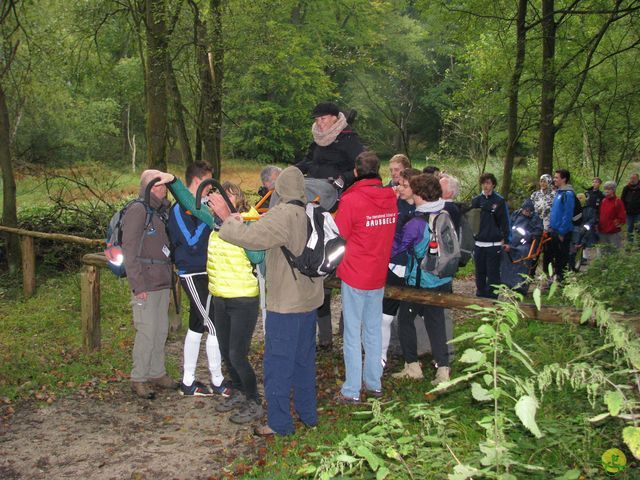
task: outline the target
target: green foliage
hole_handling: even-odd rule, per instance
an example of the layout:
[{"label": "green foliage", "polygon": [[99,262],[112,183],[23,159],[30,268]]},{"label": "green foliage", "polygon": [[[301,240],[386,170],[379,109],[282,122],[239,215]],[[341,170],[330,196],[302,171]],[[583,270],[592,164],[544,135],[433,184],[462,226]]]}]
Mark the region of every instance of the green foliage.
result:
[{"label": "green foliage", "polygon": [[[0,396],[11,401],[31,399],[44,400],[75,391],[82,383],[95,381],[96,389],[107,389],[110,382],[124,377],[121,372],[128,371],[130,364],[130,353],[133,337],[126,282],[117,281],[113,276],[104,275],[102,285],[102,347],[100,351],[89,354],[83,353],[80,320],[80,287],[78,273],[66,273],[60,276],[51,277],[39,285],[35,296],[25,301],[15,301],[0,295],[0,315],[3,319],[3,327],[0,331]],[[4,279],[18,285],[18,279],[10,279],[5,275]]]},{"label": "green foliage", "polygon": [[640,459],[640,427],[634,426],[628,426],[623,429],[623,439],[625,443],[628,447],[636,459]]},{"label": "green foliage", "polygon": [[[373,471],[377,479],[407,477],[414,478],[423,478],[427,473],[421,466],[443,461],[446,455],[445,444],[455,435],[455,431],[449,427],[452,417],[452,410],[438,407],[433,408],[423,404],[413,404],[409,406],[410,417],[421,424],[418,432],[410,431],[407,424],[400,420],[396,415],[399,405],[395,402],[384,406],[378,401],[373,401],[368,410],[360,411],[352,414],[357,421],[369,420],[358,429],[360,433],[348,434],[336,445],[328,448],[323,447],[308,457],[321,459],[318,466],[308,462],[298,470],[298,474],[326,480],[340,476],[359,475],[366,471]],[[421,459],[417,463],[412,459]],[[330,454],[323,455],[324,450]]]},{"label": "green foliage", "polygon": [[[114,212],[108,207],[104,205],[95,208],[89,215],[85,212],[70,210],[62,211],[55,206],[43,207],[36,207],[24,209],[20,212],[19,228],[27,230],[73,235],[93,239],[101,239],[105,237],[108,220]],[[37,239],[35,243],[36,249],[36,261],[39,267],[51,271],[73,270],[81,267],[81,258],[83,254],[95,252],[98,248],[89,246],[46,239]]]},{"label": "green foliage", "polygon": [[[135,334],[132,324],[129,287],[126,279],[118,279],[108,271],[101,272],[101,350],[86,354],[82,347],[82,337],[80,317],[80,279],[77,270],[71,273],[65,272],[39,279],[37,291],[29,300],[15,300],[20,284],[19,277],[3,274],[0,279],[0,316],[2,323],[0,330],[0,401],[14,404],[24,401],[50,402],[63,396],[76,393],[95,395],[101,398],[120,392],[111,390],[114,383],[128,380],[128,373],[131,367],[131,351]],[[175,375],[178,371],[176,358],[168,356],[167,367],[170,374]]]},{"label": "green foliage", "polygon": [[600,300],[613,309],[630,313],[640,313],[640,304],[638,300],[638,285],[640,285],[640,272],[637,267],[640,263],[640,253],[639,249],[632,249],[618,250],[593,260],[588,269],[578,275],[581,283],[587,286],[596,299]]}]

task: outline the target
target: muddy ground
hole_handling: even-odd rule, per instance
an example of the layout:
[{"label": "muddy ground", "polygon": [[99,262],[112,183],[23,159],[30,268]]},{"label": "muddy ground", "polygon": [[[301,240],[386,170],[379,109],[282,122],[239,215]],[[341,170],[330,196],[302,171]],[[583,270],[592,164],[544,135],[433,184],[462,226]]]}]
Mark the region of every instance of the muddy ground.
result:
[{"label": "muddy ground", "polygon": [[[179,395],[177,391],[164,393],[153,400],[138,399],[131,393],[127,378],[111,383],[106,390],[83,389],[76,394],[56,401],[48,407],[25,403],[0,423],[0,479],[141,479],[199,479],[238,478],[252,464],[260,461],[266,450],[265,440],[252,436],[253,425],[238,426],[228,421],[229,413],[216,413],[214,407],[219,398],[190,398]],[[337,335],[331,362],[335,366],[318,379],[320,403],[329,401],[335,389],[336,376],[341,376],[342,364]],[[168,355],[173,356],[179,365],[182,349],[182,335],[174,335],[167,345]],[[203,341],[197,378],[208,379]],[[337,332],[340,304],[336,297],[332,306],[335,332]],[[456,282],[455,292],[470,294],[471,282]],[[261,353],[252,356],[260,381],[262,377]],[[262,342],[262,324],[258,323],[254,339],[258,351]],[[400,358],[389,365],[393,369],[402,363]],[[456,321],[461,320],[461,315],[455,314]]]}]

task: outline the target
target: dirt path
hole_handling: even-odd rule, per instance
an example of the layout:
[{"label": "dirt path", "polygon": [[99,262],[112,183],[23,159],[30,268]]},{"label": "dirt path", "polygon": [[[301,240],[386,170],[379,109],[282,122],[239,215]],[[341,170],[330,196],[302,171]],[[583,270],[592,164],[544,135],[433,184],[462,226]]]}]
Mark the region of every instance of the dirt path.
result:
[{"label": "dirt path", "polygon": [[[87,395],[80,393],[57,401],[48,406],[23,405],[7,420],[0,424],[0,479],[106,479],[201,479],[234,478],[240,477],[246,466],[232,463],[240,457],[251,463],[266,452],[264,440],[252,436],[252,425],[238,426],[228,421],[229,414],[216,413],[214,408],[219,398],[185,398],[174,392],[165,393],[152,401],[138,399],[131,393],[127,379],[110,384],[107,392]],[[320,403],[328,401],[335,388],[336,376],[342,377],[341,349],[336,345],[332,356],[318,372],[318,393]],[[182,349],[182,335],[178,335],[167,344],[167,352],[179,365]],[[198,378],[206,380],[204,341],[200,357]],[[470,294],[472,282],[462,281],[455,284],[456,292]],[[340,310],[339,299],[335,297],[332,307],[335,332]],[[262,381],[261,355],[256,352],[251,359]],[[262,344],[262,325],[259,321],[254,339],[257,345]],[[463,314],[455,312],[456,321],[463,320]]]},{"label": "dirt path", "polygon": [[[252,435],[252,425],[238,426],[228,421],[229,414],[216,413],[214,408],[219,398],[186,398],[173,391],[160,395],[153,401],[139,399],[130,392],[128,380],[113,383],[107,398],[101,399],[93,394],[87,398],[77,395],[60,400],[47,407],[23,406],[0,428],[0,479],[43,479],[82,478],[103,479],[208,478],[237,477],[235,468],[229,467],[236,457],[254,458],[264,443]],[[170,355],[178,355],[181,349],[181,341],[175,340],[169,346]],[[207,378],[205,371],[198,378]]]}]

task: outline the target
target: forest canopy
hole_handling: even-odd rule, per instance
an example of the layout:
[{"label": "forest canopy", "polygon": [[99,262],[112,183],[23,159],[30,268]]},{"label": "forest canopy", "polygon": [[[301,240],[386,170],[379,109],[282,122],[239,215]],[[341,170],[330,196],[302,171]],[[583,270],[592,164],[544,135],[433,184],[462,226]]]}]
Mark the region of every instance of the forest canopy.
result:
[{"label": "forest canopy", "polygon": [[390,0],[386,1],[234,0],[5,0],[0,8],[0,154],[6,183],[10,165],[29,163],[56,165],[88,160],[123,163],[132,162],[157,167],[203,159],[220,169],[220,158],[248,158],[264,163],[290,163],[300,158],[310,142],[310,111],[317,101],[332,100],[346,111],[357,110],[355,126],[367,145],[385,158],[401,151],[418,160],[428,156],[473,162],[482,170],[490,156],[504,160],[502,191],[508,194],[513,166],[527,158],[534,160],[539,174],[558,166],[578,167],[596,176],[605,169],[618,181],[638,155],[640,119],[638,61],[640,1],[628,0],[507,0]]}]

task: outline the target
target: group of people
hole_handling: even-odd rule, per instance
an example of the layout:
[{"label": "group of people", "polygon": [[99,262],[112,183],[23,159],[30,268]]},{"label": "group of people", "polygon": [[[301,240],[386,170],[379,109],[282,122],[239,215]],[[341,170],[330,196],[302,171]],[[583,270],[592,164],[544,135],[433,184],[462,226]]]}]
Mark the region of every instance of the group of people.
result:
[{"label": "group of people", "polygon": [[[366,150],[340,110],[334,103],[322,102],[313,109],[313,141],[304,160],[289,168],[267,167],[260,175],[265,191],[274,190],[269,212],[260,216],[248,206],[240,187],[230,182],[221,185],[228,199],[214,192],[205,195],[203,205],[196,205],[196,191],[213,173],[206,163],[193,163],[186,169],[185,184],[171,174],[149,169],[141,174],[140,196],[152,182],[149,210],[140,201],[127,210],[123,222],[123,250],[132,299],[135,334],[131,386],[135,395],[152,399],[156,388],[177,389],[185,396],[222,396],[215,410],[232,413],[229,420],[241,424],[261,419],[264,413],[254,370],[248,356],[260,306],[260,279],[264,279],[265,303],[264,389],[267,422],[254,429],[255,435],[286,435],[294,432],[295,424],[289,405],[292,396],[296,416],[307,427],[318,423],[316,400],[316,349],[331,348],[333,337],[331,314],[331,291],[324,288],[322,281],[294,272],[283,249],[300,256],[307,241],[307,216],[303,205],[314,198],[306,189],[309,179],[321,180],[336,191],[335,221],[346,244],[345,255],[336,272],[341,284],[345,380],[333,400],[347,404],[360,402],[364,396],[380,397],[383,393],[382,381],[394,317],[405,367],[393,377],[419,379],[424,377],[418,358],[415,322],[417,314],[424,320],[434,359],[434,384],[450,380],[447,316],[444,308],[383,298],[385,285],[403,285],[442,292],[452,292],[452,276],[441,277],[421,268],[421,261],[435,236],[430,221],[444,211],[458,232],[463,214],[453,200],[460,190],[458,180],[432,166],[417,171],[403,154],[390,159],[391,183],[383,185],[380,175],[380,160],[374,152]],[[480,210],[480,228],[475,237],[476,288],[479,296],[495,297],[492,286],[500,283],[499,254],[510,249],[511,227],[506,201],[494,191],[497,183],[492,173],[480,176],[481,193],[473,199],[471,206]],[[570,219],[575,199],[566,170],[557,170],[555,176],[556,193],[541,188],[522,209],[527,217],[538,215],[553,238],[554,263],[560,268],[571,233]],[[164,347],[168,330],[167,312],[174,265],[190,303],[189,326],[184,343],[183,378],[177,383],[165,371]],[[204,330],[210,382],[196,380],[196,366]],[[171,207],[166,198],[168,188],[177,202]],[[223,378],[222,361],[231,378]]]},{"label": "group of people", "polygon": [[622,229],[626,225],[628,243],[634,243],[634,235],[640,228],[640,182],[638,173],[631,174],[629,182],[623,189],[620,198],[616,194],[617,184],[613,181],[604,182],[598,177],[594,177],[591,186],[582,194],[577,194],[570,183],[570,173],[565,170],[556,170],[554,177],[544,173],[540,178],[540,189],[534,192],[531,196],[536,212],[543,221],[543,229],[551,238],[544,251],[544,269],[547,273],[549,264],[553,265],[553,271],[561,281],[567,268],[571,253],[577,246],[585,248],[583,262],[599,249],[592,253],[592,247],[599,245],[609,249],[622,247]]}]

